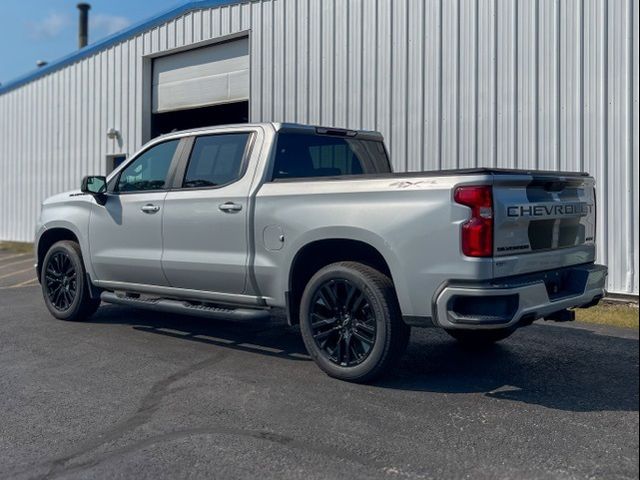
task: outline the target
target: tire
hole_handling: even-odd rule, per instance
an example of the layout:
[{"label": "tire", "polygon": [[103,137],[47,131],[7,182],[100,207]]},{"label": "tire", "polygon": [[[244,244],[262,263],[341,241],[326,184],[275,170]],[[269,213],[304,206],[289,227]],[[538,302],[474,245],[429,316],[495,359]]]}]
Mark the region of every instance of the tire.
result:
[{"label": "tire", "polygon": [[368,266],[354,262],[339,262],[323,267],[308,282],[302,296],[300,310],[300,327],[307,351],[319,367],[330,376],[347,381],[364,383],[372,381],[390,369],[404,353],[410,336],[410,327],[403,322],[392,281],[382,273]]},{"label": "tire", "polygon": [[73,241],[66,240],[55,243],[46,253],[41,270],[40,282],[45,303],[50,313],[56,318],[69,321],[82,321],[93,315],[100,305],[100,299],[91,299],[85,270],[79,245]]},{"label": "tire", "polygon": [[504,329],[478,330],[458,330],[450,329],[446,330],[447,333],[463,345],[469,347],[486,347],[509,337],[516,329],[502,328]]}]

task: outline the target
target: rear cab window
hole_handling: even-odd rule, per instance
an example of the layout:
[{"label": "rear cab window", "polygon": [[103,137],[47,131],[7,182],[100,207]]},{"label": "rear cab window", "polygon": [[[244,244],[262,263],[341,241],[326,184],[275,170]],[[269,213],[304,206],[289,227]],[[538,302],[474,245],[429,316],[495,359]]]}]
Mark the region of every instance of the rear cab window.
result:
[{"label": "rear cab window", "polygon": [[344,136],[323,135],[306,132],[291,132],[285,131],[279,133],[277,138],[274,157],[273,180],[299,179],[323,177],[338,177],[369,174],[391,173],[387,154],[382,141]]}]

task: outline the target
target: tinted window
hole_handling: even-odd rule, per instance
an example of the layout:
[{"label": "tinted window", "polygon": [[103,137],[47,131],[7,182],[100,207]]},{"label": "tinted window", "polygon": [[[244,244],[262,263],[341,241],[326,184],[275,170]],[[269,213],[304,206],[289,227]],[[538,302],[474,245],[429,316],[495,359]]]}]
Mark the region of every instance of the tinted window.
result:
[{"label": "tinted window", "polygon": [[169,168],[178,144],[180,140],[176,139],[156,145],[143,153],[124,169],[120,175],[117,187],[117,191],[126,192],[164,189],[165,182]]},{"label": "tinted window", "polygon": [[195,141],[183,183],[183,188],[192,188],[224,185],[235,181],[241,176],[245,151],[250,133],[240,133],[238,134],[222,134],[197,137]]},{"label": "tinted window", "polygon": [[331,176],[355,175],[367,173],[386,173],[390,171],[385,149],[382,142],[350,138],[297,133],[282,132],[278,135],[273,178],[297,178]]}]

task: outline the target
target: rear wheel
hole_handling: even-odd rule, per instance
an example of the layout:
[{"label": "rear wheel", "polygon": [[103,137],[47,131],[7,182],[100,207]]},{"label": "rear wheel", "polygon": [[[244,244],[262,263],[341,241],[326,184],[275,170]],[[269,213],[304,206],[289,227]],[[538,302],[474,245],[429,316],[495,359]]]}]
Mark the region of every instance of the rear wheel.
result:
[{"label": "rear wheel", "polygon": [[382,374],[396,362],[404,351],[409,340],[410,328],[402,320],[393,285],[389,278],[377,270],[357,262],[341,262],[329,265],[318,271],[307,284],[301,300],[300,327],[307,350],[319,367],[329,375],[344,380],[358,382],[370,381]]},{"label": "rear wheel", "polygon": [[461,330],[447,329],[447,333],[465,346],[476,347],[481,347],[491,345],[507,338],[516,330],[512,329],[503,329],[481,330]]},{"label": "rear wheel", "polygon": [[41,285],[46,306],[53,316],[60,319],[72,321],[81,321],[95,313],[100,303],[100,299],[91,299],[79,245],[74,241],[65,240],[56,243],[51,247],[45,256],[41,270]]}]

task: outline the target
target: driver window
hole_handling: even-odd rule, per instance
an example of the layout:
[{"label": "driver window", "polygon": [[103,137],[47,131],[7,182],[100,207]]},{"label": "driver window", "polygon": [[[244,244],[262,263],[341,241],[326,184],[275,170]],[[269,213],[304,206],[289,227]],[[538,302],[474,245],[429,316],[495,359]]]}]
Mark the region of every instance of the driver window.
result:
[{"label": "driver window", "polygon": [[117,186],[117,191],[122,192],[131,192],[153,190],[159,190],[164,188],[167,174],[180,139],[176,139],[156,145],[143,153],[124,169],[120,175]]}]

